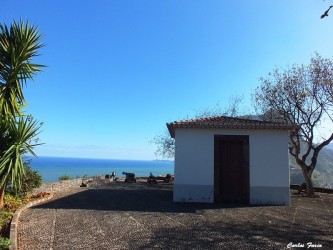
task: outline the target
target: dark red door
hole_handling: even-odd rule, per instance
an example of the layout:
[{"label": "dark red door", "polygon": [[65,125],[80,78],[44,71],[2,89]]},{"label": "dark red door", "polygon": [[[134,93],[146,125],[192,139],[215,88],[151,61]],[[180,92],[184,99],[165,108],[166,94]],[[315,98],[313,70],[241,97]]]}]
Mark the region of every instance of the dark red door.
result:
[{"label": "dark red door", "polygon": [[214,173],[214,185],[215,201],[227,201],[247,203],[249,202],[249,136],[244,136],[215,135],[215,149],[214,156],[215,160]]}]

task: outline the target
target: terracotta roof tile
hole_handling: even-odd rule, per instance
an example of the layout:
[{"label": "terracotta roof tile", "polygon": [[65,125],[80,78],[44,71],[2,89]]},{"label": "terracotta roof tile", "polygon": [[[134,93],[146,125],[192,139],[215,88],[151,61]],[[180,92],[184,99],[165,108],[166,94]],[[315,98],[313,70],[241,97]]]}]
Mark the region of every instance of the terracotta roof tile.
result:
[{"label": "terracotta roof tile", "polygon": [[295,126],[291,124],[276,122],[271,122],[259,120],[248,119],[231,117],[221,116],[215,116],[217,117],[212,117],[193,119],[176,121],[172,122],[166,124],[170,134],[174,139],[175,133],[175,129],[178,128],[216,128],[237,129],[269,129],[288,130],[292,130]]}]

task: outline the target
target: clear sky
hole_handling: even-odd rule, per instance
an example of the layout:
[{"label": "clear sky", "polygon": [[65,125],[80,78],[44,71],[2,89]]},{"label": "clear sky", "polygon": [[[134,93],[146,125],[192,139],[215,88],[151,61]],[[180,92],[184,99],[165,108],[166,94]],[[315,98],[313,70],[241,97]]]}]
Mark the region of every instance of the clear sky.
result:
[{"label": "clear sky", "polygon": [[39,27],[39,31],[44,35],[43,42],[47,45],[41,50],[41,54],[35,61],[49,66],[24,89],[29,107],[25,110],[44,124],[40,139],[46,144],[35,149],[39,156],[58,156],[148,160],[158,158],[154,155],[155,145],[148,143],[155,135],[164,131],[166,122],[194,116],[196,111],[216,105],[226,106],[231,96],[244,95],[246,105],[251,105],[251,93],[259,84],[258,77],[267,75],[275,66],[283,68],[294,63],[307,63],[317,50],[321,56],[333,58],[333,15],[323,19],[319,17],[333,1],[311,0],[241,0],[237,1],[225,0],[75,0],[39,1],[9,0],[1,2],[0,21],[9,25],[14,20],[28,20]]}]

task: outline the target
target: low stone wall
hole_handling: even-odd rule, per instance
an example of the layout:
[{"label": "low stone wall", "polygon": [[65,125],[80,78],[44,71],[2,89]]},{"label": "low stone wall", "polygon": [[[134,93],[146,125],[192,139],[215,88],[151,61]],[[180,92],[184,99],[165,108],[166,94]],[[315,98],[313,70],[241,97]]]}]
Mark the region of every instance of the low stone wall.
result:
[{"label": "low stone wall", "polygon": [[[295,184],[291,184],[290,187],[291,190],[296,190],[300,192],[305,192],[306,190],[306,185],[302,187],[302,185]],[[314,192],[327,193],[333,193],[333,189],[328,188],[314,187]]]},{"label": "low stone wall", "polygon": [[94,177],[80,178],[67,180],[52,182],[44,183],[38,188],[34,189],[33,194],[36,194],[40,192],[54,192],[70,188],[75,188],[79,187],[83,184],[81,183],[88,184],[88,186],[99,186],[105,182],[108,181],[109,183],[112,179],[105,179],[105,176],[92,176]]},{"label": "low stone wall", "polygon": [[32,193],[47,192],[53,192],[69,188],[78,187],[82,184],[82,178],[77,178],[79,179],[73,179],[61,181],[54,182],[44,183],[38,188],[34,189],[34,192]]},{"label": "low stone wall", "polygon": [[[67,180],[52,182],[44,183],[38,188],[34,189],[33,194],[36,194],[40,192],[54,192],[70,188],[75,188],[80,187],[83,183],[90,187],[97,187],[102,186],[106,183],[112,182],[114,180],[112,179],[106,179],[105,176],[92,176],[94,177],[80,178]],[[147,177],[136,177],[137,181],[140,182],[145,182],[147,181]],[[116,178],[116,181],[120,182],[124,182],[125,178],[121,177],[120,178]]]},{"label": "low stone wall", "polygon": [[17,230],[19,219],[20,216],[22,212],[28,208],[36,205],[42,202],[48,201],[49,200],[53,198],[53,194],[50,194],[50,195],[44,198],[41,198],[37,200],[32,201],[15,211],[15,212],[10,225],[10,237],[11,245],[9,246],[9,250],[16,250],[18,249],[17,240]]}]

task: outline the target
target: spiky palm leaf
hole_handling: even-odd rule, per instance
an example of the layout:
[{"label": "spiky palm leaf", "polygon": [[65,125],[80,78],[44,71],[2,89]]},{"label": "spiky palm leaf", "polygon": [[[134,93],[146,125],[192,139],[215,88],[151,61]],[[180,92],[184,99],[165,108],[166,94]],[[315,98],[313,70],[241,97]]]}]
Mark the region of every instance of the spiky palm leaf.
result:
[{"label": "spiky palm leaf", "polygon": [[40,72],[43,65],[32,63],[31,59],[38,55],[38,50],[44,46],[40,41],[42,35],[38,34],[37,27],[31,26],[27,23],[20,21],[19,23],[13,22],[9,28],[5,25],[0,24],[0,115],[3,117],[20,115],[20,109],[25,103],[24,94],[23,96],[22,88],[26,83],[27,80],[32,80],[34,75],[39,72]]},{"label": "spiky palm leaf", "polygon": [[10,180],[14,187],[21,188],[21,180],[24,173],[24,167],[22,159],[22,155],[28,152],[35,156],[33,149],[36,145],[41,145],[34,141],[35,136],[39,133],[40,125],[31,117],[19,117],[18,120],[0,121],[0,180],[0,186],[4,185]]}]

